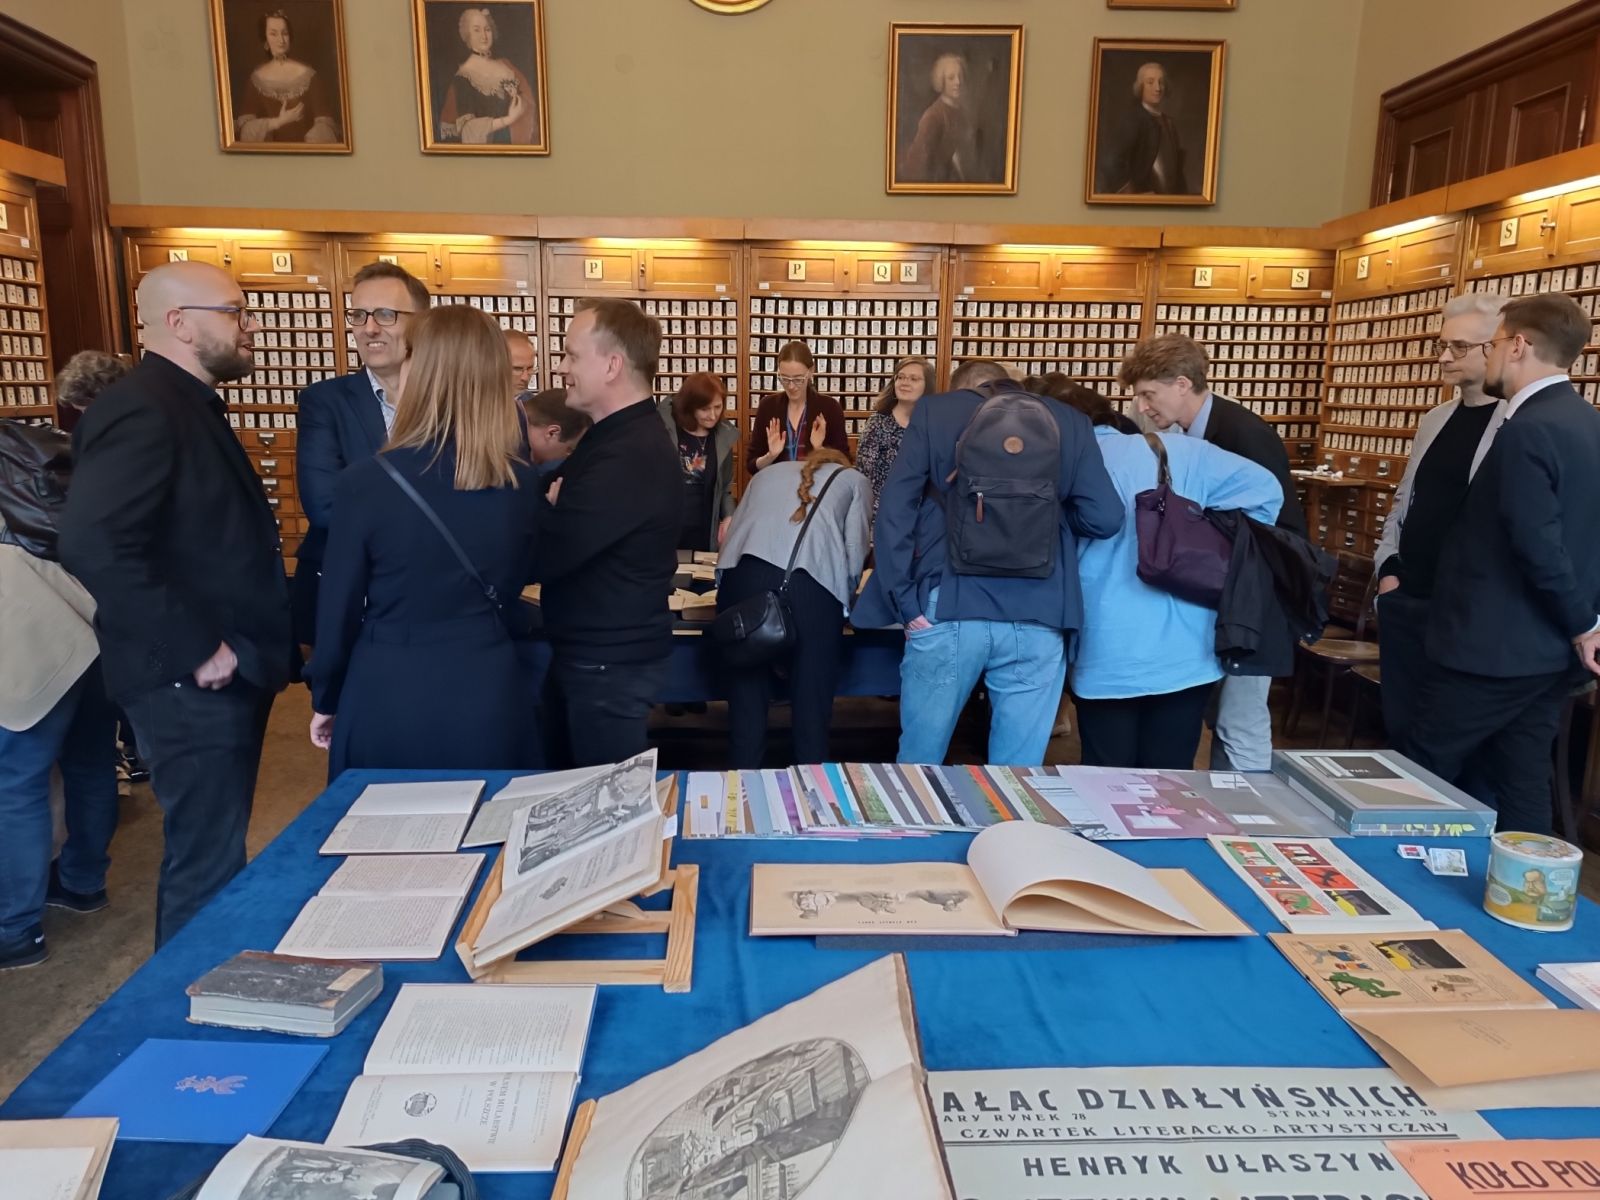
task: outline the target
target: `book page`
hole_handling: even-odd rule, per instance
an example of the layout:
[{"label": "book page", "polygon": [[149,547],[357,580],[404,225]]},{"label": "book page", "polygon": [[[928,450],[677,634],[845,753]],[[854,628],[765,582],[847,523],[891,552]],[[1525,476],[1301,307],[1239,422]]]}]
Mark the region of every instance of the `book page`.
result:
[{"label": "book page", "polygon": [[96,1155],[94,1147],[31,1148],[27,1147],[0,1148],[0,1178],[5,1179],[5,1194],[13,1200],[76,1200],[93,1166]]},{"label": "book page", "polygon": [[[114,1117],[83,1118],[33,1119],[0,1121],[0,1177],[9,1181],[16,1177],[5,1156],[13,1151],[69,1151],[75,1155],[87,1150],[88,1162],[79,1178],[79,1189],[66,1193],[67,1200],[75,1200],[79,1197],[90,1198],[98,1195],[120,1122]],[[56,1166],[46,1160],[34,1166],[47,1179],[59,1176],[61,1160],[56,1160]],[[23,1188],[19,1197],[33,1200],[32,1195]],[[56,1200],[48,1190],[41,1195]]]},{"label": "book page", "polygon": [[207,1179],[195,1200],[284,1200],[289,1197],[329,1196],[343,1200],[367,1197],[385,1200],[421,1200],[443,1176],[443,1169],[430,1163],[378,1152],[247,1136],[224,1156]]},{"label": "book page", "polygon": [[554,859],[648,814],[659,814],[660,806],[655,782],[657,755],[653,749],[604,770],[571,788],[536,799],[514,811],[502,859],[502,888],[509,892]]},{"label": "book page", "polygon": [[433,813],[470,814],[485,787],[484,780],[464,780],[426,781],[368,785],[347,811],[348,816],[402,816]]},{"label": "book page", "polygon": [[556,1072],[577,1074],[580,1070],[596,993],[594,985],[561,986],[445,984],[403,984],[365,1060],[364,1069],[368,1075],[487,1072]]},{"label": "book page", "polygon": [[441,956],[463,902],[464,896],[318,896],[310,899],[275,949],[277,953],[314,958],[388,960],[431,960]]},{"label": "book page", "polygon": [[[991,903],[1011,925],[1021,928],[1066,928],[1052,920],[1049,909],[1063,905],[1075,906],[1094,918],[1136,930],[1201,929],[1201,923],[1191,911],[1173,897],[1145,868],[1063,829],[1036,823],[1008,822],[985,829],[973,841],[968,853],[968,862]],[[1037,926],[1036,918],[1052,922]]]},{"label": "book page", "polygon": [[1337,1009],[1403,1010],[1550,1009],[1554,1004],[1460,930],[1378,935],[1329,935],[1269,934],[1270,940],[1298,971]]},{"label": "book page", "polygon": [[332,1145],[356,1146],[420,1138],[450,1147],[473,1172],[548,1172],[556,1167],[578,1077],[570,1073],[511,1073],[384,1076],[361,1075],[353,1082],[327,1140]]},{"label": "book page", "polygon": [[461,844],[468,847],[501,844],[506,841],[513,814],[534,800],[561,793],[603,772],[600,766],[515,777],[478,809]]},{"label": "book page", "polygon": [[410,816],[347,816],[341,819],[319,850],[321,855],[451,853],[457,849],[468,821],[465,815],[423,814]]},{"label": "book page", "polygon": [[970,868],[960,863],[929,862],[874,864],[755,864],[752,868],[750,922],[751,936],[877,933],[977,935],[1010,933],[988,901]]},{"label": "book page", "polygon": [[474,955],[480,964],[505,956],[598,911],[616,900],[629,898],[661,877],[661,819],[653,809],[640,818],[575,851],[569,852],[522,877],[516,890],[503,891],[491,908],[475,942]]},{"label": "book page", "polygon": [[482,853],[459,854],[375,855],[347,859],[320,889],[320,895],[391,895],[403,893],[448,896],[464,896],[471,888],[485,857]]},{"label": "book page", "polygon": [[[1441,1011],[1420,1012],[1358,1010],[1344,1013],[1346,1019],[1404,1079],[1409,1069],[1437,1087],[1446,1088],[1519,1080],[1537,1080],[1541,1088],[1553,1088],[1552,1077],[1585,1075],[1591,1079],[1600,1071],[1600,1013],[1572,1010]],[[1593,1089],[1587,1101],[1564,1098],[1528,1102],[1530,1106],[1600,1105],[1600,1088]]]},{"label": "book page", "polygon": [[1242,836],[1209,838],[1212,848],[1291,932],[1306,934],[1433,930],[1434,926],[1326,839],[1287,839]]}]

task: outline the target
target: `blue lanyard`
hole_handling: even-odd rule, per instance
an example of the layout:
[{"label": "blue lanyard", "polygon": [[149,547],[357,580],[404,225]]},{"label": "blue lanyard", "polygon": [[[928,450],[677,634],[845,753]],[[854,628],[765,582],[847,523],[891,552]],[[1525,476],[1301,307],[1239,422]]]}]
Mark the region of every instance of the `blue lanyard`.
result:
[{"label": "blue lanyard", "polygon": [[807,423],[807,415],[808,405],[803,407],[798,427],[790,423],[787,416],[787,404],[784,419],[785,425],[786,453],[789,461],[797,461],[801,442],[801,431],[805,430]]}]

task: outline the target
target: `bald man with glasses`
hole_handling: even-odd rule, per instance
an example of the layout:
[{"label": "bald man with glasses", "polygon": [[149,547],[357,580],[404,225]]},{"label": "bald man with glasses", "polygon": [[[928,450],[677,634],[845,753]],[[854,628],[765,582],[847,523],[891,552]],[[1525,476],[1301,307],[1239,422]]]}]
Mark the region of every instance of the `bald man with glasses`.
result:
[{"label": "bald man with glasses", "polygon": [[296,669],[287,590],[276,521],[255,473],[230,424],[216,385],[250,375],[257,324],[236,281],[208,263],[165,264],[144,277],[136,297],[146,347],[138,367],[101,393],[74,430],[75,470],[60,528],[61,563],[85,585],[97,604],[95,624],[107,690],[133,724],[164,818],[165,848],[158,890],[156,944],[162,945],[245,865],[245,840],[266,722],[275,695]]},{"label": "bald man with glasses", "polygon": [[299,394],[296,457],[297,491],[309,527],[297,554],[293,593],[294,623],[297,641],[308,647],[314,640],[318,589],[326,546],[336,480],[345,467],[373,456],[384,445],[394,422],[402,368],[409,353],[406,332],[412,316],[429,308],[432,300],[426,286],[399,265],[380,261],[363,266],[355,275],[345,315],[363,370],[315,383]]},{"label": "bald man with glasses", "polygon": [[1497,330],[1506,298],[1492,292],[1457,296],[1444,307],[1438,340],[1433,344],[1443,385],[1456,389],[1455,397],[1421,415],[1410,459],[1394,497],[1374,559],[1378,578],[1377,606],[1382,677],[1381,696],[1386,730],[1392,745],[1404,746],[1429,666],[1425,649],[1429,610],[1440,551],[1475,474],[1502,423],[1506,404],[1485,392],[1487,342]]}]

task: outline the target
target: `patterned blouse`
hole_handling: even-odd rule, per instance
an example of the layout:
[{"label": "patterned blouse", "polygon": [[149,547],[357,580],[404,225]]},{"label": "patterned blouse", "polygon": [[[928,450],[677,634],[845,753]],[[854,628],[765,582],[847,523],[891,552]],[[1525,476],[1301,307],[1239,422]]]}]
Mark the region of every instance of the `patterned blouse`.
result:
[{"label": "patterned blouse", "polygon": [[856,466],[867,478],[873,494],[873,512],[876,513],[882,490],[900,448],[905,429],[895,419],[892,413],[874,413],[869,420],[865,431],[859,441],[856,458]]}]

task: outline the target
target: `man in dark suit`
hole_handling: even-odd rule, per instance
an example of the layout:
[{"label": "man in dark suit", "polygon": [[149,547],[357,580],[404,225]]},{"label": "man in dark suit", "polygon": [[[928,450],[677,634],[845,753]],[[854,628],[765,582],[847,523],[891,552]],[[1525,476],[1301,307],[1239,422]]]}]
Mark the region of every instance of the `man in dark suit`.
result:
[{"label": "man in dark suit", "polygon": [[428,310],[430,299],[426,286],[398,265],[377,261],[360,269],[355,276],[346,319],[353,332],[363,371],[315,383],[300,393],[296,463],[298,492],[309,527],[298,554],[293,590],[295,638],[306,646],[314,642],[318,582],[326,546],[335,484],[343,468],[370,457],[384,444],[393,423],[401,370],[407,356],[406,329],[412,315]]},{"label": "man in dark suit", "polygon": [[1177,195],[1190,194],[1185,168],[1185,155],[1174,120],[1165,110],[1168,88],[1166,72],[1161,63],[1151,62],[1140,66],[1133,85],[1133,101],[1116,132],[1115,141],[1098,156],[1097,189],[1100,193]]},{"label": "man in dark suit", "polygon": [[[1188,436],[1201,438],[1270,470],[1283,488],[1283,502],[1276,524],[1304,536],[1307,528],[1282,440],[1270,424],[1240,404],[1212,392],[1207,385],[1207,353],[1198,343],[1180,334],[1164,334],[1140,341],[1121,369],[1120,380],[1133,391],[1140,410],[1159,431],[1178,425]],[[1210,767],[1215,770],[1266,771],[1271,767],[1272,734],[1269,698],[1271,679],[1268,675],[1226,675],[1218,693]]]},{"label": "man in dark suit", "polygon": [[252,369],[255,320],[236,281],[215,266],[186,262],[160,266],[141,281],[136,299],[147,346],[139,366],[99,397],[74,430],[75,473],[60,528],[61,562],[86,586],[98,605],[95,621],[107,689],[132,721],[164,814],[165,847],[158,894],[157,945],[166,941],[246,864],[245,840],[265,727],[274,695],[286,685],[295,666],[287,588],[274,516],[215,390],[217,383],[246,377]]},{"label": "man in dark suit", "polygon": [[957,443],[990,394],[973,389],[985,384],[1006,386],[1007,372],[995,362],[964,363],[952,379],[953,392],[919,400],[881,496],[874,529],[876,567],[850,617],[859,629],[903,625],[907,639],[901,670],[901,736],[898,760],[909,763],[943,763],[958,716],[980,677],[986,678],[993,710],[987,762],[1017,765],[1041,764],[1060,704],[1072,637],[1083,623],[1083,603],[1077,569],[1076,538],[1110,538],[1124,525],[1124,509],[1098,450],[1089,418],[1067,405],[1047,400],[1060,432],[1058,545],[1051,574],[1041,578],[962,574],[949,569],[945,498],[955,474]]},{"label": "man in dark suit", "polygon": [[1496,335],[1486,343],[1486,393],[1508,401],[1506,418],[1477,472],[1440,553],[1426,643],[1431,669],[1406,748],[1417,761],[1448,780],[1459,781],[1470,758],[1489,793],[1478,798],[1497,805],[1501,830],[1551,831],[1552,748],[1564,702],[1586,669],[1600,676],[1600,414],[1573,389],[1565,370],[1590,341],[1590,319],[1576,303],[1560,293],[1517,298],[1505,306]]}]

